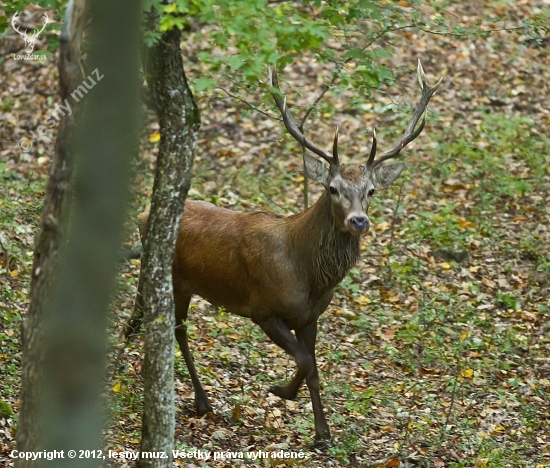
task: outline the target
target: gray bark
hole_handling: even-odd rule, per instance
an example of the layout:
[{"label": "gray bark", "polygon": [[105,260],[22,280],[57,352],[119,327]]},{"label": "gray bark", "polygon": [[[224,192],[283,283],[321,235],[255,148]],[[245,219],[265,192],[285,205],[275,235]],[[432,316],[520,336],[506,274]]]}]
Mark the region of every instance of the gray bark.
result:
[{"label": "gray bark", "polygon": [[[42,324],[45,304],[51,293],[51,280],[57,265],[59,247],[63,239],[63,228],[66,209],[67,191],[71,177],[73,165],[72,151],[69,145],[69,135],[82,107],[72,104],[72,113],[61,116],[57,135],[55,151],[52,161],[39,228],[36,234],[30,292],[30,303],[22,328],[22,349],[23,355],[21,375],[21,404],[18,417],[17,438],[17,450],[25,452],[38,450],[42,431],[38,418],[40,405],[41,389],[40,381],[42,368]],[[58,65],[60,102],[70,99],[70,94],[82,80],[80,61],[80,45],[86,14],[86,0],[71,0],[67,6],[66,16],[60,39],[60,51]],[[31,460],[16,459],[15,468],[28,468],[37,466],[38,462]]]},{"label": "gray bark", "polygon": [[[153,96],[159,120],[161,137],[150,214],[145,238],[138,295],[138,303],[143,309],[145,328],[145,370],[144,407],[140,467],[171,468],[175,418],[174,397],[174,306],[172,284],[172,263],[178,227],[190,183],[194,154],[200,122],[199,113],[186,80],[180,48],[181,32],[175,28],[163,34],[159,42],[148,51],[146,68],[147,80]],[[143,452],[165,452],[169,459],[147,459]]]}]

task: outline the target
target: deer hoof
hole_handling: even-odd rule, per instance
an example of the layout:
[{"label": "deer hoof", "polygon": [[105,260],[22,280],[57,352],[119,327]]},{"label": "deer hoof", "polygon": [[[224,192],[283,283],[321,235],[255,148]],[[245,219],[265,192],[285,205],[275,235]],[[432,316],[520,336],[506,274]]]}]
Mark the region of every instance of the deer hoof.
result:
[{"label": "deer hoof", "polygon": [[275,385],[275,386],[270,387],[269,392],[283,399],[289,400],[293,400],[295,399],[297,395],[297,391],[293,391],[293,390],[288,388],[288,386],[280,385]]},{"label": "deer hoof", "polygon": [[212,407],[208,401],[195,401],[195,406],[198,416],[202,416],[210,412],[214,412]]},{"label": "deer hoof", "polygon": [[313,445],[314,448],[326,448],[331,440],[331,436],[330,433],[327,428],[326,432],[318,433],[316,433],[315,437],[315,441]]}]

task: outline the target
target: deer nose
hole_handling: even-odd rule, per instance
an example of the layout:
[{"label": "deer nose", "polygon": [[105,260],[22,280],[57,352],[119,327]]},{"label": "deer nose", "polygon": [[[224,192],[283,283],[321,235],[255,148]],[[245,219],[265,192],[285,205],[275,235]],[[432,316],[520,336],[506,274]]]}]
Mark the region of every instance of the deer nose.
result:
[{"label": "deer nose", "polygon": [[350,219],[349,223],[351,228],[355,231],[359,233],[362,233],[368,230],[369,224],[368,218],[364,216],[362,217],[355,216]]}]

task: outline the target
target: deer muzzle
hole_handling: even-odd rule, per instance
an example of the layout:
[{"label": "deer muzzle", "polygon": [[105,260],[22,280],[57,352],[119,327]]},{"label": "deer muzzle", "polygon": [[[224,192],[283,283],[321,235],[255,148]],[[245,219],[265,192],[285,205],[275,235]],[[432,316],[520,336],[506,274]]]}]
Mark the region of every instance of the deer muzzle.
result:
[{"label": "deer muzzle", "polygon": [[348,218],[348,225],[351,233],[353,234],[360,235],[368,231],[370,224],[368,217],[364,215],[360,215],[358,216],[352,216]]}]

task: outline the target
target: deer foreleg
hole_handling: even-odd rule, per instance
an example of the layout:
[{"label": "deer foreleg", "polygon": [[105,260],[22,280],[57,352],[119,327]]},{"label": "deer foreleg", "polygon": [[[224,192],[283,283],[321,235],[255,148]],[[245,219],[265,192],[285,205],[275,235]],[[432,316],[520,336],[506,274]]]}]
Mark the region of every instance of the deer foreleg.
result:
[{"label": "deer foreleg", "polygon": [[313,358],[313,368],[311,372],[306,375],[306,381],[310,394],[314,414],[315,426],[315,441],[330,440],[330,430],[325,418],[323,407],[320,396],[320,386],[318,373],[315,356],[315,348],[317,328],[317,321],[315,321],[305,327],[296,331],[296,336],[299,343],[302,344]]},{"label": "deer foreleg", "polygon": [[277,385],[270,388],[270,392],[282,398],[291,400],[295,399],[299,388],[304,379],[314,370],[314,358],[302,344],[295,337],[288,326],[282,319],[272,318],[258,324],[272,341],[283,349],[293,357],[297,364],[298,369],[293,379],[288,383],[284,385]]}]

